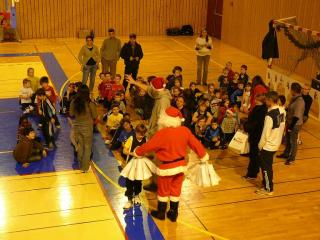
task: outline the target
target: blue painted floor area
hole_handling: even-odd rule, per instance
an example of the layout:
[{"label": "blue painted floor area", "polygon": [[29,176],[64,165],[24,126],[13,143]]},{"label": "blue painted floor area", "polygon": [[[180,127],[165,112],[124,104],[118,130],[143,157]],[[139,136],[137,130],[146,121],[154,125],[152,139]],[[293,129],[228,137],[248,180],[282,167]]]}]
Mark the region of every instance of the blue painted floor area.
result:
[{"label": "blue painted floor area", "polygon": [[[160,240],[164,239],[160,231],[150,215],[148,213],[146,209],[142,206],[136,206],[132,209],[128,211],[124,211],[123,207],[127,199],[121,191],[107,181],[106,182],[105,178],[98,173],[99,178],[103,184],[104,187],[107,192],[109,201],[115,211],[120,222],[125,230],[129,240],[150,240],[148,239]],[[119,168],[118,163],[111,152],[107,149],[102,138],[100,134],[95,134],[94,138],[93,151],[93,160],[103,172],[115,182],[118,182],[119,176]]]},{"label": "blue painted floor area", "polygon": [[[69,138],[70,131],[67,120],[68,119],[58,116],[61,124],[61,129],[56,133],[57,139],[56,141],[57,149],[48,153],[48,156],[41,161],[32,163],[28,168],[24,168],[14,160],[13,156],[11,151],[15,148],[16,142],[16,136],[19,118],[22,112],[21,111],[18,103],[18,99],[0,99],[0,151],[0,172],[0,176],[7,176],[20,174],[27,174],[49,172],[67,170],[77,169],[78,167],[77,161],[74,159],[73,150]],[[42,138],[42,132],[37,129],[37,117],[30,117],[29,119],[32,123],[33,127],[37,132],[38,137]]]}]

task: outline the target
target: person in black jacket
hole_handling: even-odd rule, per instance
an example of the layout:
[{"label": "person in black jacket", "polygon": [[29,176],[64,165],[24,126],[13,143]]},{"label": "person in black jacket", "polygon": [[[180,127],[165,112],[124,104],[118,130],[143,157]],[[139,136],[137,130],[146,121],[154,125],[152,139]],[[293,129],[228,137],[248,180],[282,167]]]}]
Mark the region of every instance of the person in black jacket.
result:
[{"label": "person in black jacket", "polygon": [[183,96],[179,96],[176,100],[175,105],[176,103],[176,106],[180,111],[181,112],[184,119],[183,124],[185,126],[191,130],[192,120],[192,115],[190,111],[185,107],[185,100]]},{"label": "person in black jacket", "polygon": [[272,66],[272,60],[275,58],[279,58],[278,42],[277,41],[276,29],[273,25],[273,21],[272,19],[269,23],[269,30],[268,32],[265,36],[262,43],[262,58],[267,60],[268,62],[268,67],[271,68]]},{"label": "person in black jacket", "polygon": [[248,179],[256,179],[259,172],[259,151],[258,144],[260,140],[262,133],[264,125],[264,121],[267,111],[267,107],[265,103],[265,94],[258,94],[255,99],[256,105],[250,113],[247,121],[244,125],[245,130],[249,136],[248,140],[250,145],[249,160],[250,158],[247,173],[243,178]]},{"label": "person in black jacket", "polygon": [[[129,42],[125,43],[121,50],[120,55],[120,57],[124,59],[125,69],[125,75],[132,75],[133,80],[136,80],[138,72],[140,62],[143,57],[143,52],[141,46],[141,45],[136,42],[136,34],[133,33],[129,35]],[[128,83],[127,81],[123,81],[123,84],[126,90]]]}]

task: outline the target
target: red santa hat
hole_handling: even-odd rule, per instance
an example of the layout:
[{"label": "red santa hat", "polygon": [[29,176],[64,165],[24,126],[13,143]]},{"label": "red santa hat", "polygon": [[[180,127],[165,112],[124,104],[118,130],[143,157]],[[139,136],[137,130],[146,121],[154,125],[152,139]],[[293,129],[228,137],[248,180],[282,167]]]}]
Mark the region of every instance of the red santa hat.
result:
[{"label": "red santa hat", "polygon": [[165,82],[164,78],[160,77],[158,77],[154,78],[151,82],[151,85],[155,88],[153,89],[160,90],[164,89],[166,85],[165,86]]},{"label": "red santa hat", "polygon": [[170,106],[161,114],[159,119],[158,124],[160,128],[171,127],[179,127],[184,120],[181,112],[177,108]]}]

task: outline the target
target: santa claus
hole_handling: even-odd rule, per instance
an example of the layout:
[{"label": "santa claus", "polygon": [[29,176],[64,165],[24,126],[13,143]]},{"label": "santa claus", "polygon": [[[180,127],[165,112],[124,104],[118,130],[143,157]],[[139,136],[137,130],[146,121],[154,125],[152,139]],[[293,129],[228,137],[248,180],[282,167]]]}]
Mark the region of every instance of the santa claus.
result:
[{"label": "santa claus", "polygon": [[154,152],[157,158],[161,163],[157,169],[158,181],[158,188],[157,192],[158,198],[158,209],[150,214],[157,219],[164,220],[166,215],[167,203],[170,199],[170,209],[167,213],[167,217],[174,222],[176,221],[178,214],[178,208],[182,185],[184,178],[184,173],[187,164],[185,158],[187,151],[187,147],[190,147],[198,156],[202,161],[206,161],[210,158],[202,145],[191,132],[188,128],[181,126],[182,120],[182,115],[180,111],[173,107],[168,107],[160,116],[158,123],[160,130],[146,143],[135,149],[135,153],[139,158],[151,152]]}]

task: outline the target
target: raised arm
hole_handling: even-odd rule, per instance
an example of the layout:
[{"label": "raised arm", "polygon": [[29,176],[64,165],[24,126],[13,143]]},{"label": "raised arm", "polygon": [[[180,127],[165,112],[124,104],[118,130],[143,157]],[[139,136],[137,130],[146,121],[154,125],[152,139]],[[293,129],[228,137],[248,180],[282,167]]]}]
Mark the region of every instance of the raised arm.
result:
[{"label": "raised arm", "polygon": [[127,77],[126,81],[131,84],[136,86],[147,92],[149,87],[150,86],[141,83],[134,80],[131,75],[127,75]]}]

